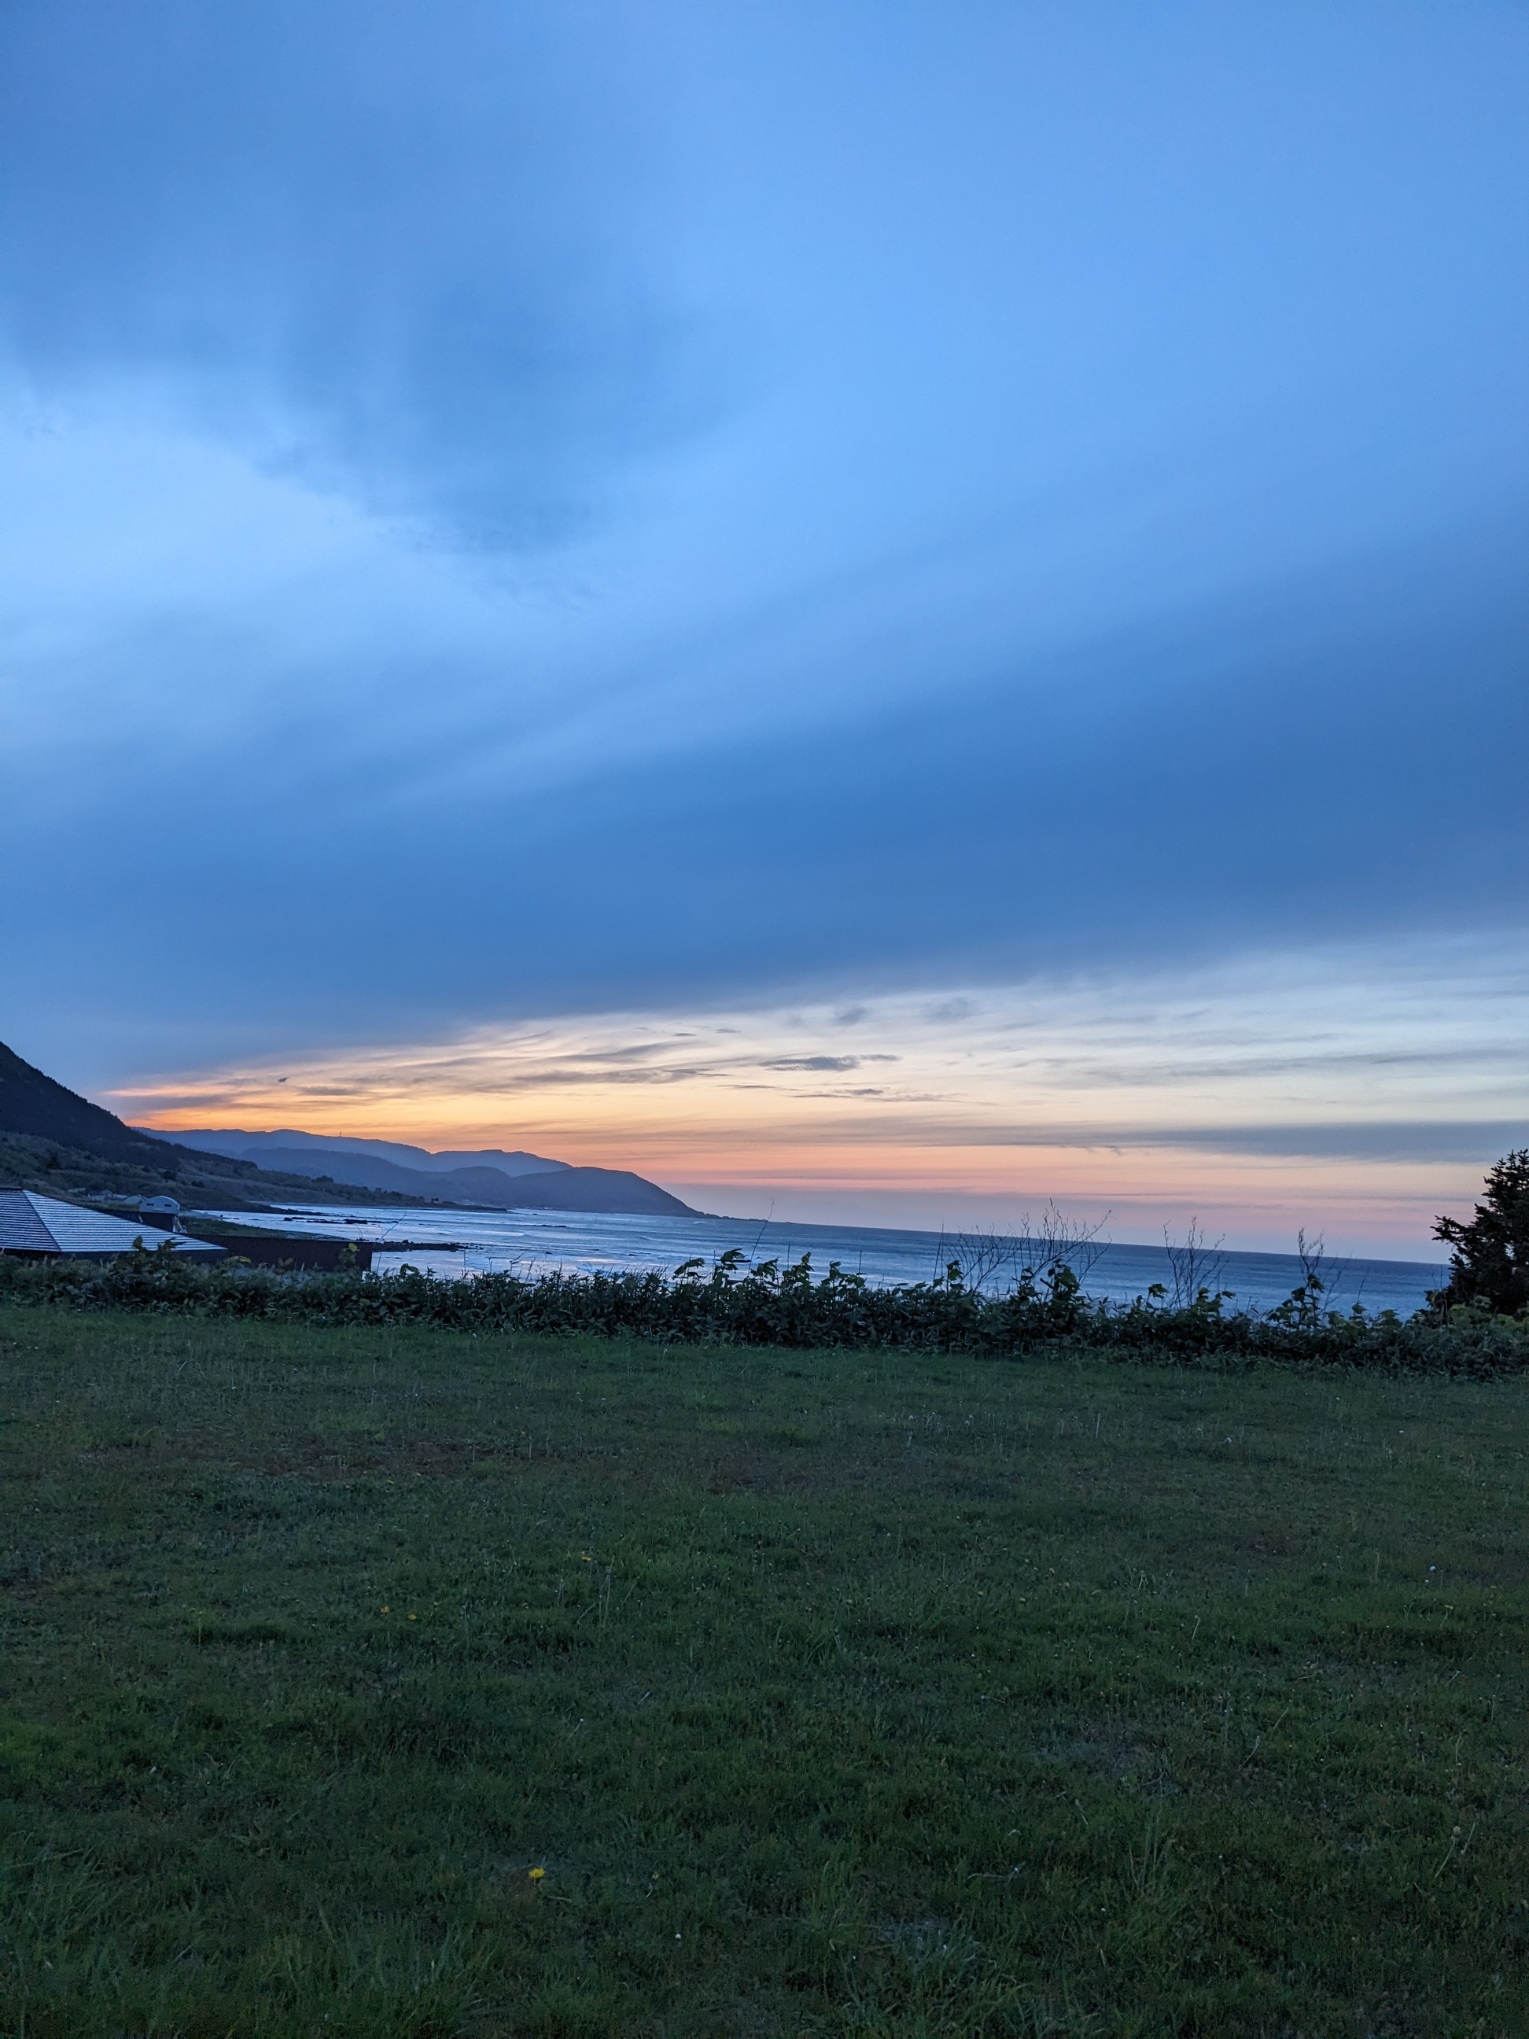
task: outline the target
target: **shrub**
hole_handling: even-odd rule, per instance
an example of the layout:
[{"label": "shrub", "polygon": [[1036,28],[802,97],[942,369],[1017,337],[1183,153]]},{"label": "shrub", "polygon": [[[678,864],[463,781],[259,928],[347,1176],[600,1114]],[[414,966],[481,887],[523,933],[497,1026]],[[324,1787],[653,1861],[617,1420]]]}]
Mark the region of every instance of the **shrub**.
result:
[{"label": "shrub", "polygon": [[1442,1216],[1435,1221],[1434,1236],[1452,1247],[1449,1284],[1430,1299],[1446,1312],[1458,1306],[1513,1318],[1529,1310],[1529,1148],[1509,1153],[1492,1167],[1486,1178],[1483,1196],[1470,1222]]}]

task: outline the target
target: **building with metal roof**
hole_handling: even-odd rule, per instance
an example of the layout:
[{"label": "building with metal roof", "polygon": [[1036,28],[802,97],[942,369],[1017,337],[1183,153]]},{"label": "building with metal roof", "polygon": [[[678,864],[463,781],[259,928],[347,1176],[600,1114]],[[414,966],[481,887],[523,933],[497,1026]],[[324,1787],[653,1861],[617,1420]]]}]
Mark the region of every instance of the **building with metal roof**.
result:
[{"label": "building with metal roof", "polygon": [[212,1243],[158,1229],[17,1188],[0,1188],[0,1254],[28,1257],[61,1256],[104,1259],[131,1253],[140,1244],[153,1249],[168,1243],[175,1252],[193,1254],[209,1259],[221,1256],[224,1249]]}]

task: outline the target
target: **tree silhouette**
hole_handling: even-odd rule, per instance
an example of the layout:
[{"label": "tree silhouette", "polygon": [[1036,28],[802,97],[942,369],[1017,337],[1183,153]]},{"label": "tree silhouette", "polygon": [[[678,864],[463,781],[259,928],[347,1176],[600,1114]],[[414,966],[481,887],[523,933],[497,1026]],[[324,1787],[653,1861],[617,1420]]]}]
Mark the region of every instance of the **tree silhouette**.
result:
[{"label": "tree silhouette", "polygon": [[1469,1222],[1442,1216],[1436,1220],[1433,1236],[1452,1246],[1449,1284],[1436,1298],[1446,1305],[1469,1305],[1511,1316],[1529,1308],[1529,1148],[1510,1153],[1492,1167],[1486,1178],[1483,1198]]}]

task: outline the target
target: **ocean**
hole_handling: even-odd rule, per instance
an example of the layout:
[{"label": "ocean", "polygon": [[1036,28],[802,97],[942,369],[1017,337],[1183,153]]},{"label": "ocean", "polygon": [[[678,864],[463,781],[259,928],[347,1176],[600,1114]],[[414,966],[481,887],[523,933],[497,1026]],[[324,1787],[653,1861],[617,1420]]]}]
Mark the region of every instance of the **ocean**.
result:
[{"label": "ocean", "polygon": [[[379,1251],[372,1264],[380,1272],[407,1263],[448,1278],[500,1270],[520,1273],[672,1270],[693,1257],[710,1264],[730,1247],[741,1250],[747,1261],[795,1261],[810,1253],[814,1274],[824,1274],[833,1260],[880,1286],[929,1280],[955,1258],[969,1265],[973,1255],[1000,1261],[985,1283],[990,1291],[1009,1286],[1015,1265],[1012,1245],[994,1254],[987,1235],[737,1220],[723,1217],[647,1217],[531,1211],[500,1212],[291,1205],[274,1215],[207,1211],[195,1215],[376,1242],[385,1249],[390,1239],[411,1242],[408,1253]],[[1444,1264],[1331,1256],[1322,1266],[1327,1306],[1412,1314],[1445,1278]],[[1157,1281],[1174,1294],[1176,1267],[1164,1246],[1096,1243],[1070,1255],[1090,1296],[1128,1303]],[[1283,1300],[1303,1278],[1301,1261],[1293,1254],[1224,1251],[1210,1254],[1195,1283],[1234,1292],[1234,1303],[1265,1310]]]}]

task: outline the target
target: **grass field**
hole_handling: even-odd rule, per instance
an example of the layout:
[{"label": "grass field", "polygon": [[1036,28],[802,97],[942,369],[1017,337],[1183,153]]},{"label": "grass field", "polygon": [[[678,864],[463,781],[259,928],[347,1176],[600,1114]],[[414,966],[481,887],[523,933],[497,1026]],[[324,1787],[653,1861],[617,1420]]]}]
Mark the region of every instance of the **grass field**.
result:
[{"label": "grass field", "polygon": [[1508,2034],[1529,2031],[1525,1524],[1529,1383],[1157,1370],[1099,1360],[1016,1363],[340,1330],[11,1309],[0,1313],[4,1477],[3,1910],[0,2023],[18,2035],[617,2034]]}]

